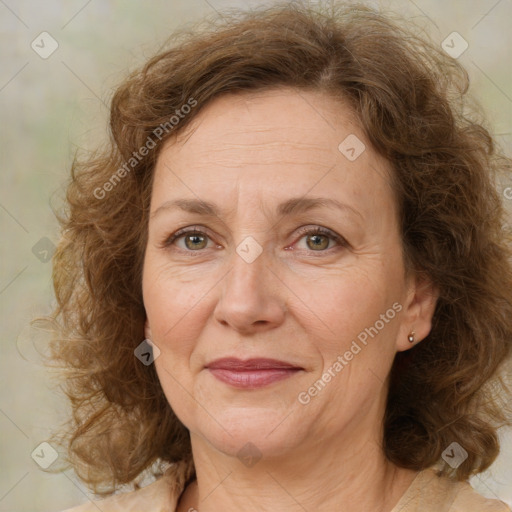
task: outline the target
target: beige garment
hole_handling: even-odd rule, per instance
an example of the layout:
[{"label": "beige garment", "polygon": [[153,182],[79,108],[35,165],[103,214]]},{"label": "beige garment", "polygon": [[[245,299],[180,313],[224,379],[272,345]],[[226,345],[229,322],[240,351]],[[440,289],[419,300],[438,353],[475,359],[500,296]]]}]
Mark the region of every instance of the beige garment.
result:
[{"label": "beige garment", "polygon": [[[479,495],[467,482],[454,482],[445,477],[438,477],[433,469],[428,469],[419,473],[391,512],[511,512],[510,508],[504,503],[498,500],[487,499]],[[134,491],[112,496],[103,500],[91,502],[62,512],[175,512],[178,500],[183,490],[184,482],[179,470],[170,469],[164,475],[155,482],[141,489]],[[194,508],[189,511],[194,512]]]}]

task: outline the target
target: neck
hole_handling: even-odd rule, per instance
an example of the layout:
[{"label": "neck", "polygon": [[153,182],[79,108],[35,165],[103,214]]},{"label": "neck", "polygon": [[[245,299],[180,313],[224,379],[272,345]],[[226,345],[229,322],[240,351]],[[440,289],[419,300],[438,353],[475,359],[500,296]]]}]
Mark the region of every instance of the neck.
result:
[{"label": "neck", "polygon": [[264,512],[268,511],[301,512],[305,510],[354,512],[364,510],[375,512],[390,512],[416,476],[416,472],[396,467],[385,459],[380,445],[374,437],[362,439],[360,434],[341,442],[325,439],[316,442],[314,446],[301,446],[294,450],[292,457],[274,458],[265,457],[250,467],[245,466],[238,458],[226,456],[214,449],[203,439],[193,435],[192,442],[197,479],[185,492],[180,502],[179,512],[193,510],[204,512],[222,511],[231,512],[242,510]]}]

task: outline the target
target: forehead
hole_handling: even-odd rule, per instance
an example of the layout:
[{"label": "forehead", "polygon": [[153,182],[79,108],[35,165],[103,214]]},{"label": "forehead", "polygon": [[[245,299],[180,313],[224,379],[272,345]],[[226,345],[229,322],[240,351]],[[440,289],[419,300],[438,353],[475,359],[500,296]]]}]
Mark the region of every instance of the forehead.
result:
[{"label": "forehead", "polygon": [[250,93],[226,95],[214,100],[203,108],[186,128],[168,141],[160,153],[155,171],[153,204],[171,197],[218,196],[227,199],[232,195],[239,201],[264,200],[274,196],[286,199],[285,196],[310,194],[357,200],[369,195],[379,202],[378,197],[390,200],[389,165],[370,148],[352,110],[340,101],[319,92],[279,89]]},{"label": "forehead", "polygon": [[186,149],[187,145],[193,144],[195,156],[199,157],[210,150],[235,152],[238,148],[248,155],[252,150],[259,155],[258,161],[262,162],[267,154],[275,158],[275,148],[282,149],[284,154],[300,153],[305,153],[318,150],[328,159],[337,153],[340,135],[345,131],[349,134],[355,131],[362,132],[357,125],[357,118],[351,109],[343,102],[318,91],[306,91],[289,88],[279,88],[266,91],[247,92],[222,96],[207,104],[186,129],[169,141],[177,151]]}]

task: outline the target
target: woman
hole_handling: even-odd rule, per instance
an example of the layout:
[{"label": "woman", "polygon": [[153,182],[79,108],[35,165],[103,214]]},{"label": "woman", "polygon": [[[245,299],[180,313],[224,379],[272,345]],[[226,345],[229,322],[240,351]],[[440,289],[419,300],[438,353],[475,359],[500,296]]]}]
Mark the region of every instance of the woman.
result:
[{"label": "woman", "polygon": [[140,489],[84,504],[72,510],[259,511],[507,511],[505,503],[480,496],[467,484],[467,478],[488,468],[499,452],[497,428],[509,422],[501,398],[506,390],[500,376],[511,356],[512,278],[503,209],[493,183],[497,173],[510,170],[509,161],[495,153],[488,131],[460,111],[468,80],[459,63],[375,12],[362,6],[338,6],[328,14],[290,4],[232,18],[212,30],[190,35],[131,75],[117,90],[112,102],[110,147],[101,155],[75,164],[68,191],[69,215],[62,221],[65,232],[54,260],[54,279],[63,333],[54,345],[55,358],[68,368],[67,391],[75,412],[69,430],[69,456],[79,477],[103,496],[154,471],[156,481]]}]

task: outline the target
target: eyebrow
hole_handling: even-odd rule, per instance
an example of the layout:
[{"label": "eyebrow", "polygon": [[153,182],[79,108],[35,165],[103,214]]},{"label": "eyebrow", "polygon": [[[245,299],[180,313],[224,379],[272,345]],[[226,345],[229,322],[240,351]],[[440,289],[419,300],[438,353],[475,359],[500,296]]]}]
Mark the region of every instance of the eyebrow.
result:
[{"label": "eyebrow", "polygon": [[[279,217],[284,217],[305,212],[317,208],[326,207],[332,209],[337,209],[346,212],[350,212],[362,218],[361,214],[351,206],[331,198],[319,197],[298,197],[291,198],[279,204],[277,208],[277,213]],[[221,217],[222,213],[216,204],[207,201],[192,199],[177,199],[164,202],[151,215],[152,218],[164,211],[179,209],[188,213],[206,216],[214,216]]]}]

